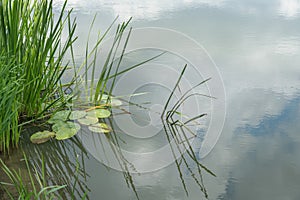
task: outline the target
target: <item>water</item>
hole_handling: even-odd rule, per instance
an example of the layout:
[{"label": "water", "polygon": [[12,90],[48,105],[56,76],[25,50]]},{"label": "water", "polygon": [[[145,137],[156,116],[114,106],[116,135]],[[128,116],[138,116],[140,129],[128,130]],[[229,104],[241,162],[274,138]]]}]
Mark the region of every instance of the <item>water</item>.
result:
[{"label": "water", "polygon": [[[107,28],[114,18],[119,14],[118,22],[134,17],[130,25],[135,28],[160,27],[182,32],[203,46],[210,56],[220,72],[226,92],[226,119],[218,142],[207,156],[200,159],[201,155],[197,155],[198,159],[214,173],[216,177],[202,170],[203,182],[210,199],[228,200],[251,199],[284,199],[289,200],[300,199],[300,161],[299,157],[300,149],[299,125],[300,117],[300,56],[300,0],[256,1],[219,0],[213,1],[200,1],[186,0],[172,1],[168,0],[158,1],[107,1],[95,0],[91,1],[69,0],[69,7],[73,7],[78,21],[77,34],[82,38],[86,38],[89,26],[94,14],[98,12],[98,17],[94,26],[94,30]],[[196,183],[187,167],[180,167],[184,178],[183,183],[175,163],[164,167],[167,163],[157,167],[156,171],[138,174],[134,173],[124,173],[107,167],[99,162],[104,155],[97,156],[91,146],[88,139],[75,142],[71,141],[61,145],[66,149],[61,155],[67,154],[70,158],[66,160],[66,156],[60,156],[61,160],[56,158],[55,148],[50,151],[52,143],[46,144],[47,149],[46,154],[50,159],[49,163],[64,163],[60,167],[50,170],[55,179],[60,180],[64,175],[67,180],[75,181],[74,173],[76,166],[72,164],[77,158],[81,170],[78,181],[83,187],[77,186],[79,193],[88,189],[89,199],[117,200],[136,199],[135,189],[141,200],[154,199],[186,200],[204,199],[204,194]],[[161,127],[161,122],[156,120],[162,109],[157,99],[166,99],[166,93],[170,92],[170,88],[159,88],[164,92],[156,93],[158,87],[153,83],[142,87],[133,88],[133,92],[143,92],[149,89],[157,98],[150,95],[145,99],[151,100],[151,112],[147,114],[138,109],[133,112],[138,114],[131,121],[142,126],[150,125]],[[135,135],[120,134],[121,147],[131,152],[145,153],[161,147],[167,142],[160,134],[150,137],[151,132],[144,131],[140,139]],[[176,75],[180,74],[181,67],[188,62],[177,55],[168,54],[151,66],[175,66]],[[184,75],[187,82],[186,87],[206,78],[191,71]],[[125,59],[127,64],[146,55],[151,56],[153,52],[131,52]],[[211,100],[195,99],[203,104],[197,112],[212,113]],[[85,39],[76,42],[78,47],[75,52],[78,57],[84,55]],[[154,162],[165,162],[159,159],[141,163],[137,162],[138,167],[155,166]],[[199,153],[202,144],[201,137],[193,143],[195,152]],[[211,122],[209,116],[202,121],[204,132]],[[197,169],[195,163],[188,159],[190,169],[196,173]],[[178,76],[173,75],[167,82],[174,86]],[[55,8],[60,9],[61,0],[54,0]],[[93,31],[91,35],[92,42],[97,37],[98,31]],[[193,111],[191,101],[186,108],[189,112]],[[156,74],[150,70],[146,72],[153,78]],[[143,104],[143,99],[132,97],[136,101]],[[82,154],[82,144],[89,150]],[[35,151],[32,156],[38,158],[40,154]],[[210,89],[200,88],[201,92],[205,93]],[[183,184],[187,187],[188,197],[184,189]],[[159,74],[163,77],[157,76],[162,80],[165,75]],[[133,81],[132,85],[140,85]],[[141,115],[147,120],[141,120]],[[174,45],[180,41],[173,41]],[[139,75],[143,75],[142,70]]]}]

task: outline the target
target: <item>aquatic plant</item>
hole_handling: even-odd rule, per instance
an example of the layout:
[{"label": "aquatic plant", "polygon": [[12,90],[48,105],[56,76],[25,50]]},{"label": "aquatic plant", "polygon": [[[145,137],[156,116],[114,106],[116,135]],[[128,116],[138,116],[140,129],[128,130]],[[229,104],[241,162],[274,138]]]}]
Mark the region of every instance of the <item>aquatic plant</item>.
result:
[{"label": "aquatic plant", "polygon": [[[116,29],[112,44],[102,66],[97,66],[98,49],[104,38],[111,30],[116,20],[111,25],[89,50],[89,36],[87,40],[85,59],[78,68],[75,62],[73,44],[77,38],[74,35],[76,24],[75,20],[72,21],[70,17],[72,10],[66,11],[66,5],[67,1],[65,1],[58,16],[54,16],[53,9],[52,0],[24,1],[17,0],[13,1],[5,0],[1,0],[0,7],[0,47],[7,59],[13,57],[12,63],[16,68],[17,73],[12,74],[16,80],[22,80],[22,86],[18,92],[16,100],[18,107],[15,119],[19,119],[12,126],[12,118],[7,118],[7,124],[11,124],[10,131],[6,130],[6,137],[0,135],[0,141],[2,145],[0,149],[5,150],[9,148],[10,140],[14,140],[16,145],[19,139],[19,126],[40,119],[50,116],[60,110],[78,110],[77,106],[74,102],[84,102],[84,106],[91,107],[92,109],[103,107],[108,111],[112,103],[111,99],[116,77],[145,63],[161,55],[158,55],[122,70],[121,71],[120,67],[130,35],[131,29],[125,35],[125,31],[130,21],[130,20],[118,25]],[[69,83],[63,83],[62,78],[68,67],[69,62],[66,62],[66,57],[68,51],[70,53],[74,71],[74,75]],[[56,139],[66,139],[76,134],[76,130],[72,129],[70,133],[66,135],[59,134],[60,136]],[[82,96],[78,89],[84,84],[84,95]],[[12,94],[6,90],[4,95],[12,99]],[[96,76],[95,70],[100,67],[100,74]],[[62,39],[62,33],[66,29],[67,34]],[[87,75],[91,71],[92,77],[89,79]],[[96,15],[90,27],[91,32]],[[52,134],[45,134],[49,138],[53,136]],[[97,125],[98,132],[101,125]],[[105,94],[107,98],[103,101]],[[44,134],[40,133],[37,135],[41,136]]]},{"label": "aquatic plant", "polygon": [[[210,98],[215,98],[208,95],[193,92],[193,89],[202,85],[211,79],[209,78],[204,80],[189,89],[183,93],[179,99],[172,105],[170,110],[167,109],[174,95],[175,91],[180,88],[179,85],[187,67],[187,65],[185,65],[180,74],[175,85],[168,98],[161,116],[162,121],[166,136],[170,146],[180,178],[182,182],[183,188],[188,196],[188,189],[186,186],[184,176],[182,172],[182,168],[186,168],[195,182],[199,188],[203,193],[206,199],[208,199],[208,193],[205,187],[202,172],[205,171],[209,174],[215,177],[216,175],[199,161],[193,148],[191,140],[198,136],[189,127],[190,124],[198,125],[197,120],[207,115],[206,113],[202,113],[196,116],[189,117],[179,111],[179,108],[183,106],[186,101],[190,98],[197,96],[202,96]],[[196,168],[195,173],[191,167],[191,163],[195,164]],[[179,152],[181,157],[177,158],[175,152]],[[173,145],[171,141],[175,141]],[[185,118],[185,121],[182,120]]]},{"label": "aquatic plant", "polygon": [[32,143],[40,144],[46,142],[53,137],[57,140],[63,140],[68,139],[72,137],[77,134],[77,133],[81,128],[81,126],[88,126],[88,129],[93,132],[100,133],[108,133],[112,130],[108,125],[104,123],[98,121],[101,119],[110,117],[111,113],[108,109],[94,109],[94,107],[86,110],[87,111],[81,110],[74,110],[76,111],[67,110],[59,111],[53,114],[47,122],[48,124],[52,124],[51,131],[46,130],[44,131],[39,131],[31,135],[30,139]]},{"label": "aquatic plant", "polygon": [[[128,43],[131,32],[130,28],[128,32],[125,32],[130,20],[127,21],[122,23],[117,26],[108,54],[104,58],[104,65],[99,67],[97,62],[98,57],[97,53],[100,45],[104,38],[111,29],[115,21],[113,21],[111,25],[102,36],[98,38],[91,50],[89,48],[89,37],[87,38],[86,53],[84,60],[80,66],[75,71],[75,75],[72,82],[74,84],[72,88],[74,92],[73,93],[72,104],[67,105],[65,109],[61,111],[52,113],[52,117],[47,122],[55,125],[52,125],[52,130],[55,134],[55,138],[59,140],[67,139],[73,136],[77,133],[81,126],[86,125],[92,132],[101,133],[106,133],[111,132],[111,128],[106,124],[100,121],[100,119],[111,117],[111,108],[122,106],[122,101],[112,95],[116,79],[120,75],[141,66],[145,63],[155,59],[163,54],[164,52],[143,61],[137,63],[131,66],[127,66],[126,69],[121,69],[122,58],[124,57],[126,47]],[[45,138],[51,138],[52,136],[48,134],[42,134],[38,131],[37,135],[40,136],[41,141],[46,141]],[[75,120],[81,124],[76,124],[77,128],[73,127],[70,123],[75,123]],[[71,50],[73,64],[75,65],[73,50]],[[91,32],[96,15],[91,24],[90,32]],[[95,71],[99,68],[101,71],[97,76]],[[89,79],[87,75],[91,70],[91,76]],[[37,140],[34,140],[38,143],[41,143]]]},{"label": "aquatic plant", "polygon": [[[1,120],[0,134],[0,150],[8,150],[11,142],[16,145],[19,139],[19,122],[40,118],[49,110],[54,111],[62,107],[70,100],[70,96],[66,95],[64,91],[71,84],[63,85],[61,81],[61,77],[67,69],[67,64],[63,64],[63,60],[67,52],[75,40],[74,33],[76,24],[70,20],[70,11],[65,11],[66,1],[56,21],[53,12],[52,0],[40,0],[36,1],[26,0],[17,0],[13,1],[7,0],[0,0],[0,37],[1,61],[0,65],[2,78],[1,83],[1,101],[2,108],[0,116]],[[66,24],[68,33],[63,40],[62,35],[65,26]]]},{"label": "aquatic plant", "polygon": [[11,143],[14,147],[18,144],[20,132],[18,125],[19,115],[21,105],[19,100],[23,87],[23,76],[17,76],[19,72],[18,71],[19,66],[15,66],[14,62],[14,58],[10,58],[6,53],[0,52],[0,78],[1,76],[0,83],[0,122],[0,152],[2,148],[3,149],[9,148]]},{"label": "aquatic plant", "polygon": [[[8,56],[14,57],[14,63],[18,68],[18,72],[15,76],[23,76],[25,86],[21,93],[20,100],[21,106],[20,113],[27,117],[33,117],[40,116],[44,111],[54,107],[63,105],[66,101],[66,96],[64,95],[64,88],[60,79],[67,68],[67,64],[62,64],[66,54],[76,39],[74,35],[76,24],[70,21],[70,11],[65,11],[66,1],[55,21],[53,10],[52,0],[41,0],[35,1],[27,0],[19,1],[1,0],[0,9],[0,44],[1,50],[5,52]],[[66,25],[68,33],[63,39],[62,35]]]}]

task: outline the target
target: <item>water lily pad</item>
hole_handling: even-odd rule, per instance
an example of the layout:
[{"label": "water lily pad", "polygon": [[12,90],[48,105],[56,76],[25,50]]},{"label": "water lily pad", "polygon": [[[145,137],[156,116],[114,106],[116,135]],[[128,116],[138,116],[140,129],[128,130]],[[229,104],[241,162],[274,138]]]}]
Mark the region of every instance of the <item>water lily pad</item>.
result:
[{"label": "water lily pad", "polygon": [[108,118],[111,114],[111,112],[109,110],[105,109],[97,109],[87,112],[87,115],[90,116],[100,118]]},{"label": "water lily pad", "polygon": [[59,140],[63,140],[68,139],[74,136],[80,129],[80,125],[76,123],[70,122],[64,122],[66,123],[62,123],[56,124],[56,127],[54,129],[52,126],[52,129],[58,130],[56,131],[56,139]]},{"label": "water lily pad", "polygon": [[59,140],[63,140],[68,139],[74,136],[78,131],[78,130],[71,128],[64,128],[60,129],[60,130],[56,132],[56,139]]},{"label": "water lily pad", "polygon": [[96,124],[98,122],[98,118],[97,117],[87,116],[84,118],[78,119],[78,122],[81,124],[85,125],[89,125]]},{"label": "water lily pad", "polygon": [[78,123],[70,122],[71,121],[65,122],[60,121],[56,122],[52,127],[52,129],[54,132],[58,132],[60,129],[64,128],[71,129],[73,128],[74,129],[78,129],[78,130],[80,129],[80,125]]},{"label": "water lily pad", "polygon": [[53,115],[52,116],[48,121],[49,124],[53,124],[57,122],[58,121],[65,121],[67,120],[70,113],[70,111],[68,110],[62,110],[64,111],[59,111],[57,112]]},{"label": "water lily pad", "polygon": [[98,133],[107,133],[111,132],[111,129],[107,124],[103,123],[99,123],[92,125],[88,127],[90,131]]},{"label": "water lily pad", "polygon": [[66,126],[67,126],[66,123],[68,122],[60,121],[55,121],[55,122],[52,126],[52,130],[55,132],[57,132],[61,127]]},{"label": "water lily pad", "polygon": [[111,103],[110,101],[111,106],[117,106],[115,107],[120,106],[123,104],[121,100],[117,99],[111,99]]},{"label": "water lily pad", "polygon": [[74,120],[82,118],[86,116],[86,112],[84,111],[72,111],[69,117],[70,120]]},{"label": "water lily pad", "polygon": [[43,143],[47,141],[51,138],[55,136],[55,133],[53,132],[47,131],[43,131],[41,132],[37,132],[32,135],[31,135],[30,139],[32,143],[39,144]]}]

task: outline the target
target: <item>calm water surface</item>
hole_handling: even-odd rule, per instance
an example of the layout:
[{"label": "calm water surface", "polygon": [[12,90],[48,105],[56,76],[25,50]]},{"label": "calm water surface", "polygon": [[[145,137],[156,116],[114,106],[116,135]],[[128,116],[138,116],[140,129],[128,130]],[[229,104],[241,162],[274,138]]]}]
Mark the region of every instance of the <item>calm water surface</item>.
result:
[{"label": "calm water surface", "polygon": [[[210,199],[229,200],[253,199],[292,200],[300,199],[300,132],[300,9],[300,0],[249,1],[227,0],[206,1],[183,0],[139,1],[135,0],[111,1],[93,0],[89,1],[75,0],[69,0],[69,7],[73,7],[78,21],[77,34],[82,38],[86,38],[90,22],[96,12],[98,16],[94,28],[104,30],[118,14],[120,22],[132,16],[133,20],[131,24],[134,28],[143,27],[160,27],[172,29],[183,33],[194,39],[205,48],[218,67],[224,82],[226,93],[226,104],[227,110],[226,119],[222,133],[216,145],[211,153],[200,161],[216,174],[216,178],[207,173],[203,172],[204,183]],[[185,184],[188,189],[188,197],[185,192],[175,163],[158,171],[142,174],[132,174],[133,182],[140,199],[145,200],[181,200],[185,199],[189,200],[204,199],[204,196],[187,169],[181,170],[185,177]],[[89,199],[118,200],[136,199],[133,189],[127,187],[126,180],[130,179],[120,172],[106,167],[88,153],[84,156],[79,153],[79,158],[83,158],[85,171],[88,176],[84,179],[84,175],[80,176],[89,190]],[[161,139],[151,141],[145,140],[138,151],[143,152],[160,145]],[[79,58],[84,52],[85,40],[78,40],[76,54]],[[56,10],[61,7],[61,0],[54,0]],[[92,40],[96,39],[98,32],[94,31],[91,35]],[[196,166],[191,166],[191,170],[196,170]],[[125,135],[122,139],[127,140]]]}]

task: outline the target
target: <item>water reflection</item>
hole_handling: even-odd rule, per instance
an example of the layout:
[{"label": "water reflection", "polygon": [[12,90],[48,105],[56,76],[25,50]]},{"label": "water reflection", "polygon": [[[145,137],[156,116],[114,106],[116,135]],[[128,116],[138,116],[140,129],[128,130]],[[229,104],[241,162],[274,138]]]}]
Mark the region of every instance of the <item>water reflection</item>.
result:
[{"label": "water reflection", "polygon": [[[185,33],[204,45],[218,66],[224,79],[227,95],[228,114],[224,129],[219,141],[210,155],[201,161],[218,176],[212,179],[203,174],[207,191],[211,199],[299,199],[300,195],[298,190],[300,181],[299,169],[300,165],[298,157],[300,151],[299,126],[299,83],[299,52],[300,33],[299,24],[299,0],[259,1],[222,0],[200,4],[195,1],[179,1],[178,6],[166,7],[163,1],[159,4],[160,8],[151,13],[147,13],[147,3],[133,1],[132,8],[139,4],[139,9],[128,9],[122,12],[122,0],[117,7],[118,11],[127,16],[139,16],[133,23],[134,27],[156,26],[174,29]],[[188,199],[192,200],[199,199],[199,188],[194,187],[192,177],[186,178],[185,182],[189,184],[189,197],[185,196],[181,185],[177,184],[179,180],[177,167],[175,164],[152,174],[134,175],[135,185],[142,199]],[[132,199],[127,190],[115,180],[121,180],[117,172],[113,172],[109,175],[104,173],[93,179],[95,185],[102,178],[111,182],[110,186],[121,191],[115,194],[106,194],[107,199]],[[112,21],[117,13],[109,2],[98,10],[103,17],[103,23],[99,19],[99,28],[107,21]],[[94,12],[98,9],[82,1],[77,1],[77,16],[85,16],[81,13]],[[92,193],[96,196],[106,192],[107,188],[103,189],[93,188]],[[85,20],[79,27],[81,32],[87,28]],[[92,1],[100,6],[102,1]],[[141,10],[145,13],[145,18],[140,14]],[[190,174],[183,170],[183,174]],[[91,164],[96,165],[96,161]]]},{"label": "water reflection", "polygon": [[[182,10],[193,9],[201,7],[210,7],[237,12],[243,15],[252,15],[257,16],[267,14],[265,13],[275,16],[282,17],[288,20],[292,20],[299,17],[300,9],[300,1],[298,0],[261,1],[257,0],[253,1],[221,0],[216,0],[212,1],[206,0],[179,0],[175,1],[169,0],[158,1],[160,0],[148,1],[142,1],[134,0],[136,1],[125,0],[119,1],[115,0],[111,1],[99,0],[84,1],[80,0],[68,0],[68,8],[74,8],[75,12],[88,14],[98,12],[106,13],[115,16],[119,15],[122,22],[132,17],[136,20],[157,20],[163,18],[169,18],[176,12]],[[64,0],[54,0],[54,5],[57,10],[63,5]]]},{"label": "water reflection", "polygon": [[[297,199],[299,193],[295,191],[295,187],[299,187],[300,174],[294,169],[299,168],[300,164],[299,159],[295,159],[300,150],[298,147],[300,141],[297,133],[299,128],[297,121],[300,119],[299,107],[300,99],[299,92],[293,97],[284,94],[262,89],[255,89],[247,91],[240,92],[240,97],[244,97],[245,99],[234,101],[229,107],[228,115],[232,120],[228,121],[224,129],[227,134],[222,135],[217,146],[209,157],[205,161],[206,164],[211,165],[214,172],[220,174],[213,183],[207,185],[208,191],[214,191],[211,199],[282,199],[286,198]],[[218,166],[212,165],[218,159]],[[287,187],[291,183],[292,187]]]},{"label": "water reflection", "polygon": [[282,15],[287,18],[294,18],[298,16],[300,12],[300,1],[298,0],[280,0],[280,3],[278,11],[280,15]]},{"label": "water reflection", "polygon": [[[242,137],[245,135],[253,141],[251,145],[247,143],[247,152],[240,154],[233,169],[232,168],[230,176],[236,178],[237,182],[228,181],[225,195],[221,195],[222,199],[281,199],[298,199],[300,194],[296,188],[299,188],[300,184],[300,174],[298,169],[300,165],[300,161],[297,156],[300,150],[299,145],[299,138],[297,133],[300,127],[298,122],[300,118],[299,107],[300,99],[299,95],[292,99],[282,108],[281,112],[276,115],[262,118],[257,127],[246,126],[245,128],[241,128],[236,131],[236,140],[241,141]],[[250,163],[256,163],[254,165]]]},{"label": "water reflection", "polygon": [[[109,1],[101,0],[92,0],[87,2],[79,0],[70,0],[68,6],[70,8],[74,8],[74,12],[79,11],[80,13],[103,12],[107,12],[113,14],[113,16],[119,15],[121,20],[126,20],[133,16],[135,20],[154,20],[162,17],[163,13],[167,12],[171,12],[185,8],[194,7],[197,5],[220,6],[227,0],[218,0],[214,1],[204,0],[182,0],[176,1],[170,0],[158,1],[160,0],[144,1],[138,1],[124,0],[120,1],[116,0]],[[64,0],[54,0],[54,7],[62,7]]]},{"label": "water reflection", "polygon": [[281,54],[289,56],[295,56],[299,54],[300,50],[300,38],[294,36],[293,38],[292,36],[290,37],[283,38],[277,41],[276,50],[275,48],[275,53]]}]

